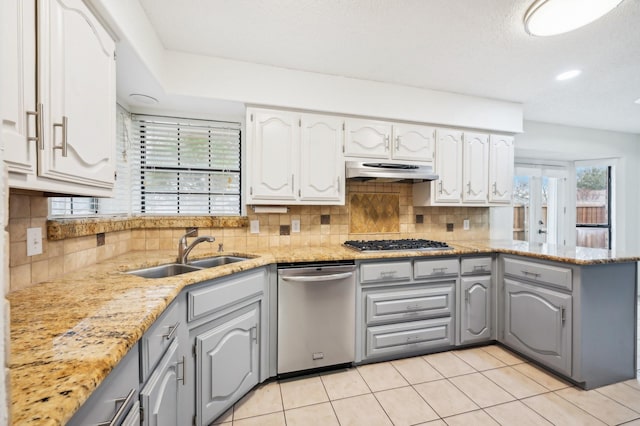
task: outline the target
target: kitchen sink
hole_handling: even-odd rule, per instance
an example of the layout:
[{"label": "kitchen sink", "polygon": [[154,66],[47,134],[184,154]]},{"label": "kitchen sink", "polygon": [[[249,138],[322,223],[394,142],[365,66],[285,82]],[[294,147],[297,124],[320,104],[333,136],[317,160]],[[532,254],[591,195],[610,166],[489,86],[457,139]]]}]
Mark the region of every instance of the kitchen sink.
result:
[{"label": "kitchen sink", "polygon": [[242,261],[250,259],[249,258],[236,256],[228,256],[218,256],[191,261],[187,264],[189,265],[198,267],[203,268],[209,268],[228,264]]},{"label": "kitchen sink", "polygon": [[201,270],[201,267],[179,264],[166,264],[153,267],[129,271],[126,273],[146,278],[162,278],[174,276],[190,272]]}]

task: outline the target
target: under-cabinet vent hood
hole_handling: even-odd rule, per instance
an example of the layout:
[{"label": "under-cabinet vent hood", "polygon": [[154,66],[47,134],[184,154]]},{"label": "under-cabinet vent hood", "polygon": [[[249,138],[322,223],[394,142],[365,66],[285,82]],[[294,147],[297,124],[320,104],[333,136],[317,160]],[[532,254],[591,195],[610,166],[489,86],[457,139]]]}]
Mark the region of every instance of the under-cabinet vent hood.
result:
[{"label": "under-cabinet vent hood", "polygon": [[409,181],[413,182],[420,181],[429,181],[438,179],[438,175],[434,173],[433,168],[427,165],[392,163],[384,162],[346,161],[346,178],[350,179],[366,181],[372,180],[378,182],[390,182]]}]

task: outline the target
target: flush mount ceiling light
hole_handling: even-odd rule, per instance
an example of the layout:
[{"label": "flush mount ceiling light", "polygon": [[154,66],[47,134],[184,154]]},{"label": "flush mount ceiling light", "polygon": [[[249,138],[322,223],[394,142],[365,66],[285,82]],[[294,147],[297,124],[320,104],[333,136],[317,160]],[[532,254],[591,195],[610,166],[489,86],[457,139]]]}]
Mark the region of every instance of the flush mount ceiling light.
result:
[{"label": "flush mount ceiling light", "polygon": [[154,97],[142,94],[133,93],[129,95],[130,100],[134,101],[135,102],[144,104],[149,105],[157,104],[159,103],[158,99],[154,98]]},{"label": "flush mount ceiling light", "polygon": [[640,104],[640,98],[636,100],[635,99],[634,103],[639,104]]},{"label": "flush mount ceiling light", "polygon": [[573,69],[575,70],[571,70],[564,72],[561,73],[556,76],[556,80],[562,81],[574,78],[581,74],[581,70]]},{"label": "flush mount ceiling light", "polygon": [[529,34],[537,36],[547,36],[565,33],[586,25],[601,17],[619,5],[624,0],[536,0],[529,8],[524,17],[524,21],[525,29]]}]

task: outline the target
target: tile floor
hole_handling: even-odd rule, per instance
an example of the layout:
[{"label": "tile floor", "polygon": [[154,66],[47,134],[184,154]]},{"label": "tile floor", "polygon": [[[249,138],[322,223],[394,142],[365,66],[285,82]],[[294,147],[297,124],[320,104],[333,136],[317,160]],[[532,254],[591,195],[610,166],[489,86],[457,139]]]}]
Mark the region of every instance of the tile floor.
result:
[{"label": "tile floor", "polygon": [[269,382],[256,388],[218,419],[215,423],[228,426],[313,425],[458,425],[640,425],[640,378],[588,391],[580,390],[527,362],[497,344],[483,347],[447,352],[355,367],[351,369],[294,379]]}]

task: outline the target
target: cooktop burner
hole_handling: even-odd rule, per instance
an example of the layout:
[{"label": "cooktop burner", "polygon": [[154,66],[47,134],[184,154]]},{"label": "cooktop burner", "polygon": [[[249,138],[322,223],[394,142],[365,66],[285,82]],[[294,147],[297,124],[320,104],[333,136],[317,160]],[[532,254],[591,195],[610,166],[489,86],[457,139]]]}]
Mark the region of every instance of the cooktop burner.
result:
[{"label": "cooktop burner", "polygon": [[363,241],[354,240],[345,242],[344,245],[350,248],[360,251],[417,251],[440,250],[448,250],[453,248],[443,242],[421,239],[401,239],[397,240],[377,240]]}]

